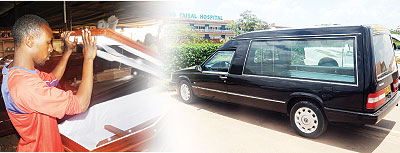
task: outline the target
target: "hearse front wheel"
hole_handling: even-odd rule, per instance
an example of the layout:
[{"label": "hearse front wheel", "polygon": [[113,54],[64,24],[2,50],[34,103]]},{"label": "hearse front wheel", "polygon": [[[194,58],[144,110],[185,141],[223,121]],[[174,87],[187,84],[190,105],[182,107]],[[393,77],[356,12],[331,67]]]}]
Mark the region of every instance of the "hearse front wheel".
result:
[{"label": "hearse front wheel", "polygon": [[180,98],[183,102],[188,104],[193,103],[194,99],[193,101],[194,97],[193,92],[191,87],[188,81],[184,80],[182,80],[179,85],[179,88],[178,89]]},{"label": "hearse front wheel", "polygon": [[309,138],[316,138],[325,132],[327,128],[328,122],[324,116],[321,110],[314,104],[310,102],[306,101],[300,101],[293,106],[290,113],[290,119],[291,125],[299,135]]}]

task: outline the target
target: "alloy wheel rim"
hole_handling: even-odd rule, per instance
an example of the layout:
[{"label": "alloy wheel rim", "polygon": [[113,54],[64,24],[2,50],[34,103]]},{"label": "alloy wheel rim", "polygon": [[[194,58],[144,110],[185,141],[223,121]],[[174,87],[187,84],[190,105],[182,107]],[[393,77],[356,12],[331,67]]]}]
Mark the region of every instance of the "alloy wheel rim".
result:
[{"label": "alloy wheel rim", "polygon": [[296,110],[294,117],[296,126],[299,130],[305,133],[311,133],[315,131],[318,127],[318,118],[314,111],[311,109],[307,107],[302,107]]},{"label": "alloy wheel rim", "polygon": [[180,91],[182,99],[186,101],[190,99],[190,91],[188,85],[184,84],[182,84],[180,89],[181,93]]}]

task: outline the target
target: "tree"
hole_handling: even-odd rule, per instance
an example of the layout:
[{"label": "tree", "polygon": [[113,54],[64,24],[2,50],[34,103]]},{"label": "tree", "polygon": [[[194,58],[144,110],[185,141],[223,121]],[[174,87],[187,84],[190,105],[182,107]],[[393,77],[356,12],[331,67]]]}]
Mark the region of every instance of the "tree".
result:
[{"label": "tree", "polygon": [[168,40],[168,43],[172,44],[179,43],[193,42],[197,42],[201,41],[201,36],[194,32],[190,26],[181,24],[169,24],[171,25],[166,25],[162,28],[164,28],[163,32],[164,31],[161,35],[162,38]]},{"label": "tree", "polygon": [[394,30],[390,30],[390,33],[393,34],[400,34],[400,32]]},{"label": "tree", "polygon": [[239,35],[239,34],[248,32],[252,31],[269,29],[267,22],[263,21],[260,19],[258,19],[256,15],[251,13],[253,12],[249,10],[246,10],[240,14],[240,18],[236,21],[229,25],[234,32],[235,30],[235,35]]},{"label": "tree", "polygon": [[[400,42],[398,40],[394,39],[392,39],[393,43],[397,46],[399,46],[400,44]],[[398,32],[394,30],[390,30],[390,33],[393,34],[400,34],[400,32]]]},{"label": "tree", "polygon": [[240,29],[242,29],[240,27],[240,23],[236,21],[234,21],[229,25],[227,26],[229,27],[235,32],[235,36],[239,35],[243,33]]}]

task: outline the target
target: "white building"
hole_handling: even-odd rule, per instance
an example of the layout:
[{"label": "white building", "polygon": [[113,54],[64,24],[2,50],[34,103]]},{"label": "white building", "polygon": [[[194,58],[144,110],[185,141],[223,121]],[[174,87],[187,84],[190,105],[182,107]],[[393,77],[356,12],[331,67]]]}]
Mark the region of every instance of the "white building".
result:
[{"label": "white building", "polygon": [[207,39],[230,39],[235,36],[233,35],[236,33],[229,28],[229,24],[230,24],[234,21],[232,20],[225,20],[221,17],[223,16],[211,15],[202,14],[186,13],[179,13],[173,17],[171,19],[174,24],[181,24],[190,26],[192,30],[193,31],[200,35],[202,38]]}]

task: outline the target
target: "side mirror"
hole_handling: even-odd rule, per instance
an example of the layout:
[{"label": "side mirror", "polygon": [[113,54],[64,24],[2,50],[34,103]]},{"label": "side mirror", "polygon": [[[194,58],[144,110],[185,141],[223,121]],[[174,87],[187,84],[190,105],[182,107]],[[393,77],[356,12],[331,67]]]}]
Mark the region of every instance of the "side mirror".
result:
[{"label": "side mirror", "polygon": [[396,51],[396,49],[400,49],[400,43],[395,49]]},{"label": "side mirror", "polygon": [[202,71],[202,67],[200,65],[196,65],[195,68],[196,70],[201,72]]}]

